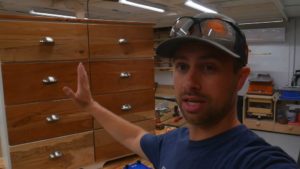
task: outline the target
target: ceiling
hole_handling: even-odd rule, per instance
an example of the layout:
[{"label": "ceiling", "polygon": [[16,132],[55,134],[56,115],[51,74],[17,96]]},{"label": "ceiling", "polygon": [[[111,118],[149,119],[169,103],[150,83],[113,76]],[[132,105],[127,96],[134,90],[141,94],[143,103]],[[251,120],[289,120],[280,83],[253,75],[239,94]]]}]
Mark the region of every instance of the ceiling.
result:
[{"label": "ceiling", "polygon": [[[48,10],[59,13],[71,13],[79,18],[84,18],[117,20],[125,20],[147,22],[152,22],[156,24],[156,27],[166,27],[172,25],[175,19],[180,16],[187,15],[192,16],[201,12],[184,5],[185,0],[138,0],[141,2],[158,4],[164,8],[167,12],[161,13],[155,12],[118,3],[118,0],[21,0],[0,0],[0,13],[8,13],[29,14],[30,9],[41,10]],[[287,20],[292,17],[300,17],[300,0],[194,0],[203,5],[235,19],[240,23],[259,22],[273,21],[282,19]]]}]

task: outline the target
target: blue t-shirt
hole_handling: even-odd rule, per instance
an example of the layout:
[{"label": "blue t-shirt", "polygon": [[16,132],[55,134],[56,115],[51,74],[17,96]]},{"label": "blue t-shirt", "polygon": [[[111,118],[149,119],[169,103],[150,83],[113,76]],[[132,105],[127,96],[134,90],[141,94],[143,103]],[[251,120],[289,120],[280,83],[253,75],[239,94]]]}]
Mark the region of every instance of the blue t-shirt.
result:
[{"label": "blue t-shirt", "polygon": [[216,136],[200,141],[193,141],[189,140],[189,132],[187,128],[180,128],[163,135],[157,136],[150,134],[144,135],[141,140],[141,147],[148,158],[153,164],[156,169],[298,169],[296,162],[284,152],[280,148],[272,146],[267,143],[250,130],[243,125],[240,125]]}]

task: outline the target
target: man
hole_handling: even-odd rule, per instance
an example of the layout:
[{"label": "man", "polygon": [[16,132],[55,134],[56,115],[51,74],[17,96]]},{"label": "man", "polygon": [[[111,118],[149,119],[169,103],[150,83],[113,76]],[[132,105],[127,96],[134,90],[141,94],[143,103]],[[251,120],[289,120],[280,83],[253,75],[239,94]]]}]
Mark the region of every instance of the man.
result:
[{"label": "man", "polygon": [[78,67],[78,86],[76,94],[69,87],[64,88],[65,93],[87,111],[91,113],[98,122],[118,141],[142,157],[151,161],[156,169],[271,169],[297,169],[296,163],[285,153],[281,149],[271,146],[248,129],[237,120],[236,106],[237,92],[241,89],[251,71],[247,66],[248,49],[245,37],[232,19],[218,14],[201,14],[194,17],[182,17],[177,20],[170,33],[171,38],[159,45],[156,51],[159,56],[173,58],[174,64],[174,85],[176,98],[181,111],[188,124],[188,128],[181,128],[160,136],[155,136],[115,115],[94,101],[91,97],[87,75],[81,63]]}]

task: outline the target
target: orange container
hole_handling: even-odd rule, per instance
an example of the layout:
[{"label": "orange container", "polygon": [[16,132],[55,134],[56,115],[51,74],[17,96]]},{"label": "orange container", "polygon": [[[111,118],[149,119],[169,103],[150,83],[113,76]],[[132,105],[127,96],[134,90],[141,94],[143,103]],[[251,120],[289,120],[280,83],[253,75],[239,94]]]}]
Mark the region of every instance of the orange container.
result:
[{"label": "orange container", "polygon": [[272,95],[274,90],[273,87],[273,83],[271,82],[250,82],[250,85],[249,85],[247,93],[250,94],[255,94],[268,95]]}]

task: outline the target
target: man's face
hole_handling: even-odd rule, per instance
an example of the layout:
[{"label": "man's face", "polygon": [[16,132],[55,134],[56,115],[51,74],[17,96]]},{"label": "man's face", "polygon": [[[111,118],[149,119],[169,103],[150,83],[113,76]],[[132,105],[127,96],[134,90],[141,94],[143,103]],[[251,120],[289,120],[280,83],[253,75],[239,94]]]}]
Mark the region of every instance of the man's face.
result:
[{"label": "man's face", "polygon": [[200,46],[196,44],[183,45],[176,51],[174,63],[174,84],[176,97],[180,108],[184,117],[189,124],[205,127],[209,127],[216,124],[232,111],[234,110],[235,104],[235,99],[237,91],[238,73],[233,72],[233,57],[221,52],[218,50],[209,46]]}]

